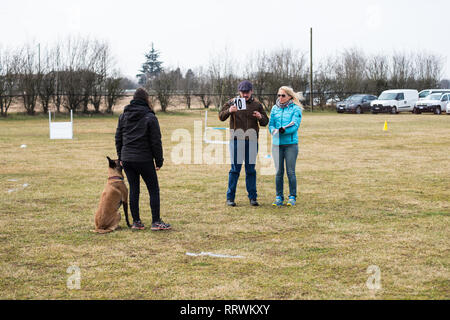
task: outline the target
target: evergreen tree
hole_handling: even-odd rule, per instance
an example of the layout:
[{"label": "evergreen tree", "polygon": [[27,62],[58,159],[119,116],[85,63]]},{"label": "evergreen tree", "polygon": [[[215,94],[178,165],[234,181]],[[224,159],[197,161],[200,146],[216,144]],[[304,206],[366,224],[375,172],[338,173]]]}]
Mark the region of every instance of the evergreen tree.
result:
[{"label": "evergreen tree", "polygon": [[146,61],[142,65],[141,73],[136,76],[140,79],[138,81],[140,85],[144,85],[148,80],[152,80],[156,78],[163,70],[162,66],[163,62],[159,60],[160,52],[154,48],[153,42],[151,49],[149,53],[145,54]]}]

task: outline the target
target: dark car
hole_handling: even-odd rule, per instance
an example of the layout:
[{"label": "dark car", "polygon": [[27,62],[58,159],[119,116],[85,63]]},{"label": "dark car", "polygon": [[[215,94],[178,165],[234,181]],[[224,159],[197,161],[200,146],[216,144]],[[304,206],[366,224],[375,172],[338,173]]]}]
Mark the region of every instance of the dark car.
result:
[{"label": "dark car", "polygon": [[377,99],[377,97],[373,95],[356,94],[358,95],[353,95],[349,97],[343,101],[337,103],[336,108],[337,112],[340,113],[348,112],[360,114],[366,111],[370,111],[370,102]]}]

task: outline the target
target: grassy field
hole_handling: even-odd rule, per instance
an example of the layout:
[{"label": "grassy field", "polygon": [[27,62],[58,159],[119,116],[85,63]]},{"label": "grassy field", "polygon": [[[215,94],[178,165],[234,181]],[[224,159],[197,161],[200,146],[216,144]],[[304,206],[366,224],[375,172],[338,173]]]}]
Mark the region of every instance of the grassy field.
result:
[{"label": "grassy field", "polygon": [[[122,229],[107,235],[92,234],[94,213],[106,181],[107,167],[106,155],[115,156],[114,135],[118,117],[75,117],[74,140],[49,141],[47,117],[30,118],[18,116],[0,122],[0,299],[450,299],[450,293],[450,155],[450,116],[400,114],[396,115],[341,115],[330,113],[304,114],[301,128],[297,172],[299,194],[297,207],[276,209],[271,206],[275,193],[274,175],[258,175],[259,208],[250,207],[246,196],[244,170],[239,183],[235,209],[224,206],[229,164],[176,164],[171,161],[171,151],[177,143],[170,140],[175,129],[184,128],[194,134],[194,120],[203,120],[201,111],[158,114],[163,134],[163,143],[166,161],[160,173],[162,218],[174,226],[171,232],[130,231],[121,220]],[[80,267],[81,285],[79,291],[67,288],[68,268],[73,265]],[[151,221],[147,190],[141,185],[141,217],[148,227]],[[368,266],[379,266],[381,289],[368,289]],[[244,257],[239,259],[225,259],[206,256],[191,257],[185,253],[210,252]],[[211,111],[208,124],[224,126]],[[382,130],[386,119],[390,130]]]}]

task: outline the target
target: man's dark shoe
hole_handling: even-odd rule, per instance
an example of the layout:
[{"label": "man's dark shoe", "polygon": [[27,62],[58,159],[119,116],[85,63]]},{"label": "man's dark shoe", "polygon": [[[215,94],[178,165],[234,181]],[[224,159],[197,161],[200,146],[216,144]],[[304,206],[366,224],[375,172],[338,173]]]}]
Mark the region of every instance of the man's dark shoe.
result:
[{"label": "man's dark shoe", "polygon": [[166,230],[170,230],[172,225],[164,223],[161,219],[160,221],[152,223],[151,228],[152,231]]},{"label": "man's dark shoe", "polygon": [[145,228],[144,224],[140,221],[134,221],[132,227],[130,228],[134,229],[139,230],[144,230]]},{"label": "man's dark shoe", "polygon": [[227,200],[226,205],[227,203],[227,206],[235,207],[236,205],[236,203],[235,202],[231,200]]},{"label": "man's dark shoe", "polygon": [[259,206],[259,204],[256,199],[251,199],[250,202],[251,206]]}]

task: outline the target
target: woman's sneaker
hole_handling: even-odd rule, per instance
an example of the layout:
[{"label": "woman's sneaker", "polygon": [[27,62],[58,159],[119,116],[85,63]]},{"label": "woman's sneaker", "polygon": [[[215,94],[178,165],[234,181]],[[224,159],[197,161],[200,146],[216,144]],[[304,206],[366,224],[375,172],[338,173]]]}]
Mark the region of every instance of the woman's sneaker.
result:
[{"label": "woman's sneaker", "polygon": [[152,223],[151,228],[151,230],[155,231],[162,230],[170,230],[172,225],[164,223],[161,219],[160,221]]},{"label": "woman's sneaker", "polygon": [[272,204],[273,206],[277,206],[278,207],[283,206],[283,200],[281,196],[277,196],[275,200]]},{"label": "woman's sneaker", "polygon": [[144,224],[140,221],[134,221],[132,227],[130,228],[134,229],[139,230],[144,230],[145,228]]},{"label": "woman's sneaker", "polygon": [[294,196],[290,196],[288,202],[287,201],[287,206],[295,206],[296,202],[296,198]]}]

